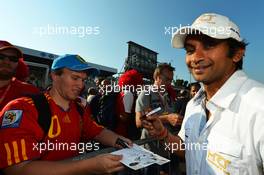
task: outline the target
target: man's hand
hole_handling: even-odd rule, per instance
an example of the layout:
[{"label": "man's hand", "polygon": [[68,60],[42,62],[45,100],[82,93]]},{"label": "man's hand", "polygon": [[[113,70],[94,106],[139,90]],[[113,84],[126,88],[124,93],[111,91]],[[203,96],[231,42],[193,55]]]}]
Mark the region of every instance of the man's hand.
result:
[{"label": "man's hand", "polygon": [[[121,148],[119,149],[124,148],[126,148],[125,144],[126,145],[128,146],[126,147],[132,147],[133,146],[133,142],[129,139],[122,136],[120,136],[116,139],[115,146],[117,148]],[[121,142],[121,144],[117,141],[119,140],[120,142],[120,139],[122,143],[123,141],[125,145],[123,146]]]},{"label": "man's hand", "polygon": [[124,167],[120,161],[121,161],[122,157],[122,155],[120,155],[102,154],[92,158],[80,160],[78,161],[47,161],[37,160],[27,161],[17,164],[14,165],[4,169],[4,174],[9,175],[19,175],[23,174],[38,175],[44,175],[51,174],[61,175],[92,174],[109,174],[115,172],[121,171],[125,168]]},{"label": "man's hand", "polygon": [[103,130],[100,134],[95,137],[95,141],[96,140],[104,145],[108,145],[109,146],[118,148],[122,148],[122,147],[116,144],[117,139],[119,138],[123,140],[127,143],[128,143],[128,145],[132,146],[132,141],[129,139],[119,135],[110,130],[107,129],[103,129]]},{"label": "man's hand", "polygon": [[173,126],[180,126],[181,125],[183,120],[181,116],[180,115],[175,113],[170,113],[172,114],[168,114],[167,117],[167,121]]},{"label": "man's hand", "polygon": [[122,155],[114,155],[108,154],[104,154],[102,155],[96,156],[94,159],[97,166],[94,170],[94,173],[97,174],[107,174],[116,172],[120,171],[124,169],[124,167],[120,161],[122,159]]},{"label": "man's hand", "polygon": [[148,130],[149,134],[152,136],[156,136],[160,135],[161,132],[165,129],[160,119],[158,118],[160,117],[154,116],[149,116],[144,120],[142,120],[143,127]]}]

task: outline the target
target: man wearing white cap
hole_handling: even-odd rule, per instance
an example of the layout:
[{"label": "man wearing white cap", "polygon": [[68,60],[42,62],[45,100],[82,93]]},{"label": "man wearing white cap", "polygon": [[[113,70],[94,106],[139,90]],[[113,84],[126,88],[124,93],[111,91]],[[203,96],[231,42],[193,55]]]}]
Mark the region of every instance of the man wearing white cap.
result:
[{"label": "man wearing white cap", "polygon": [[184,48],[186,51],[186,63],[190,71],[195,79],[203,84],[203,86],[193,99],[188,103],[181,130],[177,136],[172,135],[166,130],[158,119],[149,117],[148,121],[144,121],[144,125],[152,135],[158,135],[160,139],[165,139],[165,143],[170,151],[174,151],[179,155],[184,152],[179,147],[183,148],[185,152],[187,174],[192,175],[196,174],[203,175],[233,174],[238,175],[263,175],[264,145],[264,108],[263,104],[264,100],[264,85],[251,79],[242,71],[243,57],[245,52],[246,44],[242,39],[240,35],[239,28],[227,17],[221,15],[210,13],[206,13],[197,18],[191,26],[183,27],[174,33],[172,40],[172,46],[175,48]]}]

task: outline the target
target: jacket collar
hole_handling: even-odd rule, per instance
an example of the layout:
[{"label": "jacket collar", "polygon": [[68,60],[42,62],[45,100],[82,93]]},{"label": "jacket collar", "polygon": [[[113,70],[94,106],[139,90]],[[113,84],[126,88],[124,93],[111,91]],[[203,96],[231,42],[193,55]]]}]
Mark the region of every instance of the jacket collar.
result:
[{"label": "jacket collar", "polygon": [[[228,108],[234,99],[238,94],[238,92],[241,87],[245,82],[248,78],[246,74],[241,70],[239,70],[233,73],[233,74],[223,85],[214,95],[209,101],[211,103],[217,106],[224,108]],[[195,96],[193,100],[194,100],[194,105],[198,105],[201,104],[205,97],[205,92],[203,86],[201,88]]]}]

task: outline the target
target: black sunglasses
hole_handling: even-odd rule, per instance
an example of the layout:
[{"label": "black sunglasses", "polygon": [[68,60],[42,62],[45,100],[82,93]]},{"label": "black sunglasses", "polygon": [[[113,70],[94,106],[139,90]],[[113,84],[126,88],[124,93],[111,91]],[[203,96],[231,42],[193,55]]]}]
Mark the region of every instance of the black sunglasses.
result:
[{"label": "black sunglasses", "polygon": [[19,58],[15,56],[9,56],[2,54],[0,54],[0,60],[4,60],[6,58],[10,59],[8,60],[14,62],[18,62]]}]

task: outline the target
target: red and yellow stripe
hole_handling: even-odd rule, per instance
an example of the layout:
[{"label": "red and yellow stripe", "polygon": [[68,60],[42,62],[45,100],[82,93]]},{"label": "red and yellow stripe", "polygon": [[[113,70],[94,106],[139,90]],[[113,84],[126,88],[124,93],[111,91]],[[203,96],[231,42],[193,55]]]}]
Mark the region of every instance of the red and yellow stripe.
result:
[{"label": "red and yellow stripe", "polygon": [[[12,141],[12,144],[8,143],[5,143],[4,145],[6,152],[6,157],[7,165],[10,166],[15,163],[17,163],[16,164],[21,162],[21,160],[23,161],[28,160],[27,154],[26,151],[26,147],[25,140],[23,139],[21,139],[19,144],[17,141]],[[13,161],[14,159],[14,163]]]}]

